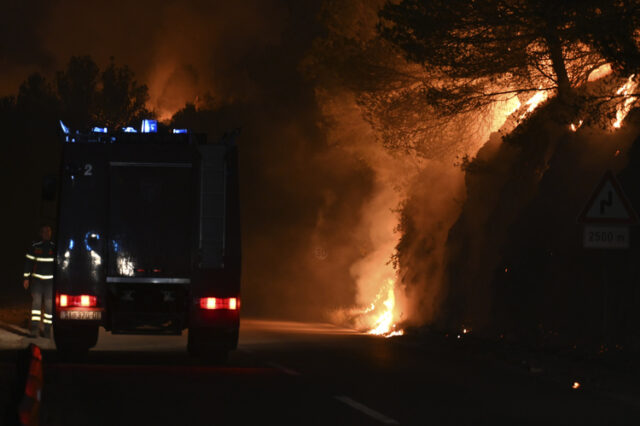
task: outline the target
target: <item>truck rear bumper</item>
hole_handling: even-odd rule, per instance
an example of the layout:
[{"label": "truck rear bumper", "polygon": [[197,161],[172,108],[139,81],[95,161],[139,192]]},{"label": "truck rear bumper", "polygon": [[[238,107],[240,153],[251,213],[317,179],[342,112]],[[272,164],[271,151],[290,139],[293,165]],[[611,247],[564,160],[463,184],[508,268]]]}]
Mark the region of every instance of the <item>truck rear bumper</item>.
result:
[{"label": "truck rear bumper", "polygon": [[239,310],[204,310],[195,308],[191,311],[189,317],[189,328],[200,328],[215,329],[220,331],[237,332],[239,325]]}]

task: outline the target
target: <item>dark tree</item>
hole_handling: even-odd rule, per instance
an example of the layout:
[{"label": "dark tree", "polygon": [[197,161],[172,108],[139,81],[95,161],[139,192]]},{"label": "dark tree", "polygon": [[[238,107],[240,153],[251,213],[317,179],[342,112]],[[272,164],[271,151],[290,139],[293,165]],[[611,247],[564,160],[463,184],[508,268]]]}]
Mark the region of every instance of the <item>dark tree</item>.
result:
[{"label": "dark tree", "polygon": [[16,105],[18,109],[26,115],[40,117],[51,115],[57,111],[59,107],[58,100],[54,91],[50,84],[41,74],[36,73],[29,76],[20,86],[16,100]]},{"label": "dark tree", "polygon": [[[327,28],[327,35],[316,40],[313,50],[303,63],[303,68],[320,89],[316,93],[327,111],[331,111],[331,105],[343,103],[350,98],[355,99],[363,115],[375,131],[379,142],[394,153],[410,153],[420,157],[444,159],[456,161],[455,157],[466,153],[466,146],[486,137],[487,122],[492,120],[494,105],[487,101],[480,110],[463,108],[445,119],[439,117],[443,112],[441,103],[433,104],[425,94],[430,84],[434,83],[434,70],[404,59],[399,48],[378,35],[376,28],[378,13],[384,2],[369,0],[327,0],[322,18]],[[503,107],[499,102],[495,108]]]},{"label": "dark tree", "polygon": [[134,78],[133,72],[126,66],[117,67],[112,59],[106,69],[102,73],[91,57],[87,56],[72,57],[68,64],[67,69],[56,74],[56,85],[61,107],[60,113],[62,120],[73,128],[82,129],[95,125],[105,125],[110,128],[115,128],[139,121],[141,118],[151,116],[145,105],[148,99],[148,87],[140,84]]},{"label": "dark tree", "polygon": [[640,1],[613,1],[607,2],[599,0],[584,0],[578,10],[578,23],[582,31],[582,36],[585,42],[597,49],[600,54],[609,61],[617,71],[626,74],[638,73],[640,69],[640,52],[637,34],[640,27]]},{"label": "dark tree", "polygon": [[121,127],[149,116],[150,114],[146,107],[146,103],[149,99],[147,86],[138,84],[134,78],[134,74],[127,66],[117,67],[111,57],[110,65],[101,73],[101,88],[96,94],[96,104],[94,120],[111,128]]},{"label": "dark tree", "polygon": [[425,82],[423,92],[428,101],[444,114],[456,114],[462,111],[474,110],[499,99],[504,99],[504,95],[542,90],[555,91],[564,100],[570,99],[574,88],[585,83],[590,73],[613,55],[603,55],[608,33],[613,32],[619,36],[618,45],[628,40],[629,30],[618,31],[616,20],[611,18],[620,11],[615,5],[627,2],[563,0],[404,0],[399,3],[388,2],[380,13],[381,21],[379,31],[384,38],[400,48],[408,60],[421,64],[429,75],[429,81]]},{"label": "dark tree", "polygon": [[76,129],[82,129],[92,125],[95,114],[96,96],[98,84],[99,68],[90,56],[71,57],[66,70],[57,72],[56,77],[56,85],[61,104],[61,117],[67,124]]}]

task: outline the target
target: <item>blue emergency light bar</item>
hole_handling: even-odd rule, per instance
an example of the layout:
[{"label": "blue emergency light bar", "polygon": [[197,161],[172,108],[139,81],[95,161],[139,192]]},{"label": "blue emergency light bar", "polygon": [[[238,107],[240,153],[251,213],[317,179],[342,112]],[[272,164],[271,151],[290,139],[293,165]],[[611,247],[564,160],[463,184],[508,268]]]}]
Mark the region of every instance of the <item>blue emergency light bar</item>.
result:
[{"label": "blue emergency light bar", "polygon": [[141,133],[157,133],[157,120],[145,119],[142,122],[141,129]]},{"label": "blue emergency light bar", "polygon": [[151,119],[142,119],[140,130],[130,126],[118,127],[110,132],[108,127],[99,126],[91,127],[88,131],[82,132],[70,129],[59,119],[59,125],[62,132],[62,140],[67,143],[105,143],[109,144],[121,142],[126,144],[147,143],[199,144],[206,143],[206,138],[202,138],[202,134],[192,133],[188,128],[172,128],[170,129],[165,126],[159,126],[157,120]]}]

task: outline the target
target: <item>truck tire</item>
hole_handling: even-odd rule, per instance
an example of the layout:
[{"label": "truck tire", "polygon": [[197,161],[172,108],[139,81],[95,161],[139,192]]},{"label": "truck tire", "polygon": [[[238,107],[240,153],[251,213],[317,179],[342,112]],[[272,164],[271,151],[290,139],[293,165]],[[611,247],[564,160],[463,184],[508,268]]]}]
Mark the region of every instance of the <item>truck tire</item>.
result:
[{"label": "truck tire", "polygon": [[64,354],[75,356],[80,355],[85,355],[90,349],[96,345],[98,338],[98,333],[99,329],[98,325],[69,326],[56,324],[54,327],[54,340],[58,351]]},{"label": "truck tire", "polygon": [[196,357],[203,358],[214,363],[227,363],[229,350],[225,345],[221,345],[211,338],[210,334],[207,329],[190,328],[188,331],[188,339],[187,350],[190,355]]}]

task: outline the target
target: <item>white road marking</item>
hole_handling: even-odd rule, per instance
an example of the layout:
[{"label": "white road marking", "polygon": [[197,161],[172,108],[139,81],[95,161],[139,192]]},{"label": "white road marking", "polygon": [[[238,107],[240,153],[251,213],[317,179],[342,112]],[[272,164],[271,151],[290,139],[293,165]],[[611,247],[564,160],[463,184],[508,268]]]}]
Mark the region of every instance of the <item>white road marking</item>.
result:
[{"label": "white road marking", "polygon": [[273,368],[275,368],[285,373],[286,374],[293,376],[298,376],[301,374],[300,373],[294,370],[288,368],[276,363],[272,362],[268,362],[267,365]]},{"label": "white road marking", "polygon": [[380,413],[346,396],[342,395],[338,395],[334,397],[340,401],[363,413],[376,420],[382,423],[386,424],[395,425],[399,425],[399,422]]}]

